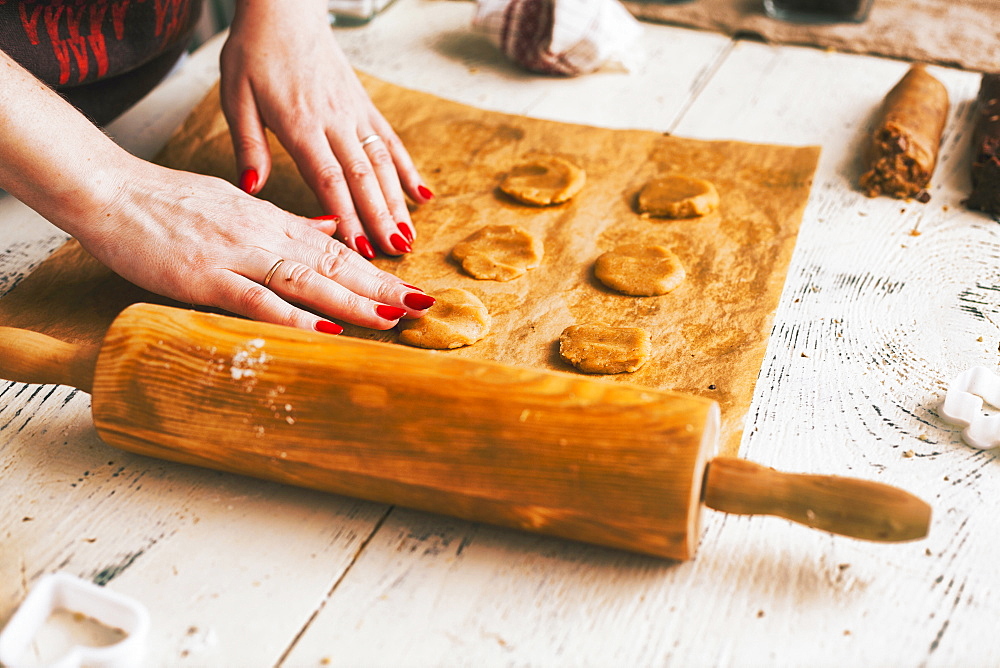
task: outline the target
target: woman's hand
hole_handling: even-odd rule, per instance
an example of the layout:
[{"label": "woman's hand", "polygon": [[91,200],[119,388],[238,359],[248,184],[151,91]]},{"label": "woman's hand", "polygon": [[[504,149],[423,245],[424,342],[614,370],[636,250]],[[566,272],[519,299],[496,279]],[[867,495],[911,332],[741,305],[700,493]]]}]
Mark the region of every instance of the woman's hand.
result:
[{"label": "woman's hand", "polygon": [[342,328],[326,318],[332,318],[375,329],[389,329],[402,317],[418,317],[435,300],[374,266],[305,220],[249,195],[221,179],[163,168],[128,154],[67,103],[0,50],[0,186],[80,241],[85,248],[119,275],[148,290],[187,303],[216,307],[255,319],[337,334]]},{"label": "woman's hand", "polygon": [[377,268],[338,241],[311,226],[308,221],[248,195],[220,179],[171,170],[128,157],[130,165],[117,171],[126,178],[117,179],[106,207],[93,223],[76,227],[74,233],[87,250],[126,279],[153,292],[187,303],[214,306],[258,320],[338,334],[343,328],[325,318],[332,318],[375,329],[389,329],[402,317],[418,317],[434,302],[433,298],[404,284],[396,277]]},{"label": "woman's hand", "polygon": [[255,194],[267,180],[272,165],[264,130],[271,129],[293,159],[327,213],[339,217],[339,224],[322,229],[371,260],[377,247],[393,256],[410,251],[415,234],[403,192],[419,203],[434,197],[424,184],[399,138],[372,103],[334,39],[327,17],[326,0],[240,0],[227,42],[221,54],[221,92],[223,109],[229,123],[241,178],[240,188]]}]

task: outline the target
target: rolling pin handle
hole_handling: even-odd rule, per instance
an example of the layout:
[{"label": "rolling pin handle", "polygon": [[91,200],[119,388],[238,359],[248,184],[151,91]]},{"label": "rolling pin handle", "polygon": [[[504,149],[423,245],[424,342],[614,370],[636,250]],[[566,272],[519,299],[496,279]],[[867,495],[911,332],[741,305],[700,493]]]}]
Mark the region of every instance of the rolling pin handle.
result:
[{"label": "rolling pin handle", "polygon": [[926,502],[901,489],[871,481],[827,475],[788,474],[743,459],[720,457],[708,462],[702,498],[707,507],[727,513],[773,515],[833,533],[871,541],[894,542],[920,539],[927,536],[932,509]]},{"label": "rolling pin handle", "polygon": [[97,358],[100,348],[99,344],[85,345],[69,343],[34,331],[0,326],[0,378],[26,383],[69,385],[90,393],[92,389]]}]

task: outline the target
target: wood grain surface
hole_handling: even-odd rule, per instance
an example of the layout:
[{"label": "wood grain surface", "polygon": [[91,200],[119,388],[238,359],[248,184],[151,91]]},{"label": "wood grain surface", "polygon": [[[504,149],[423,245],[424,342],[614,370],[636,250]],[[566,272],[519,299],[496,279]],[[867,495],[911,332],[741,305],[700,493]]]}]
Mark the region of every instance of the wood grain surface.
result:
[{"label": "wood grain surface", "polygon": [[[615,326],[640,326],[652,332],[653,359],[637,372],[608,378],[711,398],[723,408],[722,451],[735,454],[818,159],[819,148],[778,146],[729,141],[700,141],[640,130],[615,130],[540,120],[476,109],[363,76],[368,91],[401,137],[438,196],[412,213],[419,235],[414,252],[400,259],[380,258],[375,263],[428,291],[460,286],[481,298],[493,316],[493,332],[478,344],[446,354],[563,371],[573,370],[558,357],[556,341],[565,326],[599,321]],[[24,327],[76,342],[101,336],[115,314],[132,301],[154,299],[105,270],[71,242],[0,303],[0,324]],[[510,282],[478,281],[466,275],[447,257],[452,247],[482,225],[499,223],[517,224],[544,241],[543,265]],[[684,284],[666,296],[643,298],[620,295],[601,285],[593,276],[593,261],[602,253],[622,243],[656,243],[674,250],[688,271]],[[236,179],[228,131],[214,90],[196,109],[158,158],[163,165]],[[536,152],[568,158],[587,171],[587,185],[577,197],[563,205],[542,208],[519,205],[497,190],[500,178],[521,159]],[[635,195],[648,180],[662,173],[682,173],[713,181],[722,196],[719,210],[701,218],[669,221],[640,217],[635,210]],[[322,213],[285,151],[273,141],[274,169],[262,196],[291,211],[308,216]],[[349,335],[395,341],[396,334],[349,327]]]}]

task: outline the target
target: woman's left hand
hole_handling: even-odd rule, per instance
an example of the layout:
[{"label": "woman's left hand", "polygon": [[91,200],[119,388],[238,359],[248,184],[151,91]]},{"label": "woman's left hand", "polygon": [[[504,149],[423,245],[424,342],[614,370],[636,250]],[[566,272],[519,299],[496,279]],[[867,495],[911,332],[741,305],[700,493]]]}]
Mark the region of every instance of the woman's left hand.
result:
[{"label": "woman's left hand", "polygon": [[270,129],[292,157],[304,179],[328,214],[338,217],[340,222],[316,225],[371,260],[377,248],[395,256],[410,251],[415,234],[404,193],[420,204],[434,197],[425,185],[400,139],[372,103],[336,41],[327,21],[327,0],[239,0],[228,40],[221,54],[221,104],[229,124],[235,150],[241,188],[252,194],[258,192],[268,179],[272,163],[264,128]]}]

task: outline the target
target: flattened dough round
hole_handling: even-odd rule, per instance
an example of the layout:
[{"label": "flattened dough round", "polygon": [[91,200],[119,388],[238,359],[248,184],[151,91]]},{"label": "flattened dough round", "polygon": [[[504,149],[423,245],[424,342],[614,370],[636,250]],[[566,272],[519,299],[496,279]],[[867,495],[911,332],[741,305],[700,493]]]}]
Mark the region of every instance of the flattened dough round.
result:
[{"label": "flattened dough round", "polygon": [[562,203],[569,200],[583,188],[586,180],[586,174],[583,170],[567,160],[554,156],[537,156],[515,166],[506,176],[500,185],[501,190],[522,203],[538,206],[546,206]]},{"label": "flattened dough round", "polygon": [[491,324],[491,318],[487,309],[480,299],[468,291],[457,288],[451,288],[432,294],[437,300],[421,318],[400,321],[399,341],[412,346],[431,349],[451,349],[473,344],[485,336],[489,331]]},{"label": "flattened dough round", "polygon": [[666,294],[679,286],[685,277],[686,273],[677,256],[667,248],[657,245],[627,244],[615,248],[603,254],[596,260],[594,269],[595,275],[601,283],[614,290],[631,296],[650,296]]},{"label": "flattened dough round", "polygon": [[453,248],[451,255],[471,277],[484,280],[509,281],[524,274],[527,270],[539,266],[543,253],[542,242],[520,227],[513,225],[488,225],[475,232]]},{"label": "flattened dough round", "polygon": [[643,188],[638,197],[638,207],[640,212],[655,216],[676,219],[698,217],[715,211],[719,204],[719,195],[712,182],[680,174],[657,177],[648,182]]},{"label": "flattened dough round", "polygon": [[559,348],[560,356],[579,370],[586,373],[601,374],[613,374],[625,372],[634,372],[647,362],[651,354],[651,337],[649,332],[641,328],[625,327],[614,327],[601,323],[572,325],[563,331],[559,340]]}]

